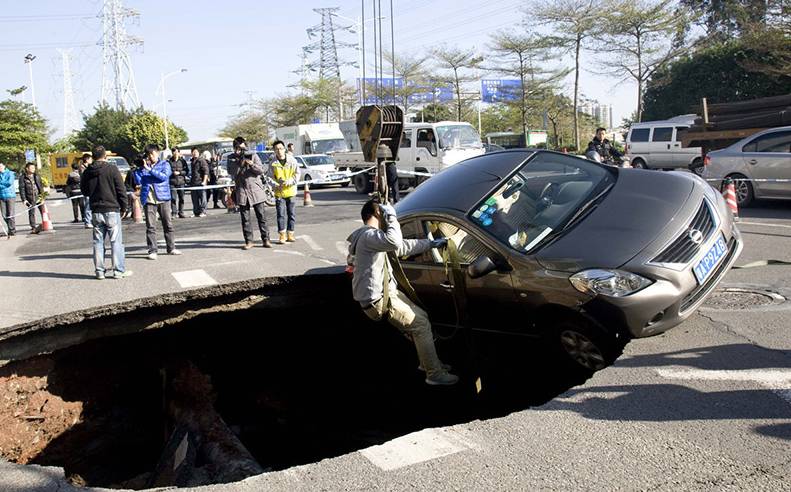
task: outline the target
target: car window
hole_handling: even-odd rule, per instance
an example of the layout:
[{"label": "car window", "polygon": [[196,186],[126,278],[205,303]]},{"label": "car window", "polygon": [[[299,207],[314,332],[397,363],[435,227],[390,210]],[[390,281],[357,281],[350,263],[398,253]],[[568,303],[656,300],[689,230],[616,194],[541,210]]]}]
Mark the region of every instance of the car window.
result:
[{"label": "car window", "polygon": [[[425,239],[426,237],[420,221],[415,220],[411,221],[408,221],[401,224],[402,237],[405,239]],[[429,264],[433,264],[434,260],[430,250],[421,254],[410,257],[401,258],[402,261],[407,262]]]},{"label": "car window", "polygon": [[333,158],[329,156],[312,156],[310,157],[304,157],[305,164],[309,166],[328,165],[334,165],[335,163]]},{"label": "car window", "polygon": [[652,142],[668,142],[672,141],[673,127],[656,127],[653,130]]},{"label": "car window", "polygon": [[649,128],[637,128],[631,130],[630,139],[629,137],[630,142],[648,142],[650,130]]},{"label": "car window", "polygon": [[[461,264],[470,264],[483,254],[493,258],[493,252],[480,241],[463,228],[447,222],[439,221],[428,221],[423,225],[428,232],[427,237],[431,239],[447,238],[453,241],[457,248]],[[444,261],[438,250],[433,250],[431,255],[434,263],[443,263]]]},{"label": "car window", "polygon": [[412,131],[410,130],[406,130],[403,132],[402,139],[400,145],[401,148],[410,148],[411,146],[411,141]]},{"label": "car window", "polygon": [[529,252],[539,245],[543,239],[555,231],[560,231],[582,205],[600,193],[616,180],[613,173],[605,167],[580,158],[552,153],[540,153],[525,163],[518,172],[502,184],[490,195],[484,198],[469,214],[469,219],[499,241],[520,252]]},{"label": "car window", "polygon": [[752,141],[744,146],[742,150],[744,152],[762,152],[783,153],[787,153],[791,152],[791,131],[784,131],[782,132],[775,132],[762,135],[756,138]]}]

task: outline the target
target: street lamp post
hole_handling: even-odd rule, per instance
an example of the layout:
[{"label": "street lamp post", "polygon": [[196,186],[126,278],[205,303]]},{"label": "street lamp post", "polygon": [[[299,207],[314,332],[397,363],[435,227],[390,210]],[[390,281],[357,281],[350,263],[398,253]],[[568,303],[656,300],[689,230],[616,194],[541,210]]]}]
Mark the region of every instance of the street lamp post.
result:
[{"label": "street lamp post", "polygon": [[172,76],[180,73],[187,72],[187,68],[182,68],[182,69],[165,74],[161,75],[160,83],[158,87],[157,92],[161,92],[162,97],[163,115],[163,123],[165,139],[165,148],[168,149],[170,148],[169,143],[168,124],[167,119],[167,102],[165,84],[166,79]]},{"label": "street lamp post", "polygon": [[27,54],[24,58],[25,63],[28,65],[29,71],[30,84],[31,92],[31,101],[34,107],[36,106],[35,95],[35,91],[33,77],[33,72],[32,63],[37,57],[31,54]]}]

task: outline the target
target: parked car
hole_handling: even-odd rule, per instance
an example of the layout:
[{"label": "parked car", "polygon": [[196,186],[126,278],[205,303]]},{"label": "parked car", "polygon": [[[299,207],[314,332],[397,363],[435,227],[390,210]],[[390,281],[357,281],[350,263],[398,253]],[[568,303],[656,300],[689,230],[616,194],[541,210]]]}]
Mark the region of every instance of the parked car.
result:
[{"label": "parked car", "polygon": [[542,150],[517,149],[471,158],[436,174],[395,206],[406,238],[451,238],[457,247],[465,285],[454,285],[452,272],[437,249],[402,261],[404,270],[437,326],[458,326],[458,294],[464,293],[468,327],[477,335],[542,337],[586,370],[598,370],[614,361],[628,338],[655,335],[680,324],[695,311],[720,282],[742,251],[742,240],[721,195],[692,173],[659,173],[606,166],[573,156]]},{"label": "parked car", "polygon": [[754,199],[791,199],[791,182],[766,182],[761,179],[782,179],[791,180],[791,125],[762,131],[741,140],[726,148],[708,153],[704,161],[704,177],[717,189],[723,189],[722,180],[727,177],[734,179],[738,206],[743,207],[750,205]]},{"label": "parked car", "polygon": [[697,147],[684,148],[681,144],[680,133],[688,129],[694,121],[695,115],[689,115],[673,118],[668,120],[636,123],[631,126],[626,138],[626,153],[633,168],[656,169],[664,169],[687,168],[700,175],[703,163],[701,148]]},{"label": "parked car", "polygon": [[338,184],[345,188],[352,182],[348,172],[338,170],[335,164],[333,157],[325,154],[310,154],[306,155],[294,156],[298,163],[298,178],[299,182],[316,180],[322,182],[322,185]]}]

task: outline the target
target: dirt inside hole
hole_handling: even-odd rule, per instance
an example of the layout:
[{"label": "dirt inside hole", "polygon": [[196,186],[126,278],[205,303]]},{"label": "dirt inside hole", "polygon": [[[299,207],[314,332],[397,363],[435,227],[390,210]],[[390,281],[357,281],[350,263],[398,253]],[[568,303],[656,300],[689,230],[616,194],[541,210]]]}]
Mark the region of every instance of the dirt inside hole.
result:
[{"label": "dirt inside hole", "polygon": [[[282,469],[356,451],[426,427],[442,426],[499,415],[543,403],[587,378],[536,340],[510,336],[476,335],[473,340],[474,354],[463,334],[436,342],[441,356],[464,381],[451,389],[425,386],[412,345],[392,327],[368,321],[345,295],[347,286],[340,280],[338,293],[315,292],[323,301],[284,307],[207,314],[155,330],[128,335],[101,338],[0,368],[0,455],[10,461],[63,467],[73,483],[95,486],[138,489],[156,486],[189,486],[232,481],[265,471]],[[478,393],[474,382],[480,377],[483,391]]]}]

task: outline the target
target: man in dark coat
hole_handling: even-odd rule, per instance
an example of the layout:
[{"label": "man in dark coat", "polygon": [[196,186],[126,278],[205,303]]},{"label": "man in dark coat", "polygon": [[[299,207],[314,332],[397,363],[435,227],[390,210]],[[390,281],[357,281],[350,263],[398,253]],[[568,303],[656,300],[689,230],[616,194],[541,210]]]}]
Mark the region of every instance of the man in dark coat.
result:
[{"label": "man in dark coat", "polygon": [[177,213],[179,218],[185,218],[184,210],[185,190],[183,189],[187,184],[189,176],[189,168],[186,161],[181,155],[179,149],[174,147],[172,150],[172,156],[170,160],[170,164],[172,172],[170,179],[171,193],[171,214],[174,219]]},{"label": "man in dark coat", "polygon": [[606,129],[600,127],[596,129],[596,134],[592,141],[589,144],[586,152],[594,151],[598,153],[603,163],[614,164],[615,160],[616,159],[620,160],[623,156],[610,142],[605,136]]},{"label": "man in dark coat", "polygon": [[[191,176],[190,187],[198,187],[207,186],[209,179],[209,166],[207,161],[201,157],[199,149],[193,148],[191,151],[192,158],[191,163]],[[191,195],[193,206],[193,217],[206,217],[206,190],[192,190]]]},{"label": "man in dark coat", "polygon": [[42,201],[41,194],[43,191],[43,185],[40,177],[36,171],[36,164],[31,162],[25,165],[25,170],[19,178],[19,193],[24,206],[28,209],[28,216],[31,229],[30,234],[37,234],[40,230],[36,221],[36,208],[41,213],[41,207],[34,207]]}]

